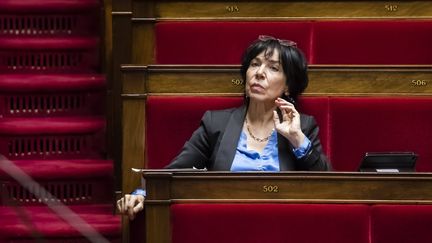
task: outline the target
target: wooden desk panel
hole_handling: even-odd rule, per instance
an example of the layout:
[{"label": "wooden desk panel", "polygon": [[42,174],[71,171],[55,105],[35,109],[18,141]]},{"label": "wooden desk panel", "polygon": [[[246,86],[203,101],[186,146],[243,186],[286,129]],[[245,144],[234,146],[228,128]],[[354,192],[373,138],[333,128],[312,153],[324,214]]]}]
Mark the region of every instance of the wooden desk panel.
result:
[{"label": "wooden desk panel", "polygon": [[191,172],[167,170],[144,171],[143,175],[146,180],[147,197],[145,209],[147,242],[170,242],[170,205],[176,203],[307,203],[330,203],[393,204],[432,204],[432,173],[410,173],[388,174],[365,173],[305,172],[257,173],[253,172],[238,173],[222,172]]}]

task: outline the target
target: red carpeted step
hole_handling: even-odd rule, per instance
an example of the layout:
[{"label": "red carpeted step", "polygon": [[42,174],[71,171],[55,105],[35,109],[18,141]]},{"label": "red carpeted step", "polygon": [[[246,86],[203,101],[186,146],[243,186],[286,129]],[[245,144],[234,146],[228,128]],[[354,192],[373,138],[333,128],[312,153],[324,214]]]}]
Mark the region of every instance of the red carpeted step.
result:
[{"label": "red carpeted step", "polygon": [[[2,217],[2,227],[0,227],[0,242],[24,242],[31,239],[36,240],[33,236],[36,232],[46,240],[60,242],[64,242],[71,239],[84,240],[81,234],[47,207],[43,206],[9,207],[3,206],[0,209],[0,214]],[[112,214],[112,204],[97,204],[93,205],[76,205],[68,207],[98,232],[111,242],[119,242],[118,236],[120,235],[120,217]],[[21,219],[28,219],[27,224],[23,223]],[[73,241],[77,243],[82,241]]]},{"label": "red carpeted step", "polygon": [[104,117],[60,117],[58,118],[5,118],[0,120],[0,135],[43,135],[66,134],[86,134],[99,132],[105,128],[105,121]]},{"label": "red carpeted step", "polygon": [[87,91],[104,89],[106,84],[105,76],[100,74],[41,74],[37,75],[31,74],[0,74],[0,88],[1,92],[31,92],[33,93],[42,91],[47,92],[72,91],[70,90],[79,91]]},{"label": "red carpeted step", "polygon": [[[73,178],[79,178],[83,179],[99,177],[111,177],[113,174],[113,161],[109,160],[85,159],[78,159],[74,160],[16,160],[11,162],[18,167],[31,177],[36,180],[47,178],[54,180],[56,179]],[[0,170],[0,180],[11,179],[5,172]]]},{"label": "red carpeted step", "polygon": [[0,37],[0,49],[5,50],[12,50],[10,49],[19,50],[41,50],[39,49],[48,50],[70,50],[93,49],[99,47],[99,38],[95,37],[74,37],[70,36],[66,37],[14,37]]},{"label": "red carpeted step", "polygon": [[94,115],[103,115],[105,104],[105,89],[106,83],[104,75],[98,74],[42,74],[38,75],[30,74],[4,74],[0,76],[0,117],[25,117],[34,116],[38,117],[45,116],[74,116],[79,115],[83,116]]},{"label": "red carpeted step", "polygon": [[[101,32],[103,28],[100,23],[103,4],[102,0],[27,0],[23,1],[3,0],[0,5],[0,154],[3,154],[61,202],[70,206],[99,232],[107,237],[109,242],[120,242],[120,217],[112,215],[113,161],[106,160],[105,141],[105,107],[106,85],[104,76],[100,74]],[[35,241],[34,235],[41,235],[48,242],[89,242],[75,230],[42,204],[53,199],[42,193],[39,199],[4,172],[0,172],[1,193],[0,214],[2,225],[0,232],[0,242],[26,243]],[[39,233],[33,231],[27,226],[32,224]],[[27,215],[31,223],[23,223]]]},{"label": "red carpeted step", "polygon": [[91,12],[86,12],[77,14],[69,13],[60,14],[56,13],[45,14],[41,13],[30,13],[12,14],[8,13],[4,14],[0,14],[0,35],[5,36],[52,36],[71,36],[82,35],[86,36],[98,34],[101,28],[98,23],[94,21],[94,17],[98,13],[95,11]]},{"label": "red carpeted step", "polygon": [[17,73],[15,72],[28,73],[54,72],[57,73],[93,73],[98,71],[100,62],[99,57],[99,38],[95,37],[57,37],[53,38],[41,37],[12,37],[0,37],[0,71],[7,73]]},{"label": "red carpeted step", "polygon": [[100,7],[102,1],[98,0],[36,0],[27,0],[23,1],[9,0],[2,0],[0,3],[0,12],[13,12],[18,13],[39,12],[43,13],[60,12],[74,12],[83,11]]},{"label": "red carpeted step", "polygon": [[105,156],[105,117],[67,117],[45,118],[31,118],[4,118],[0,120],[0,153],[11,160],[30,159],[99,159]]},{"label": "red carpeted step", "polygon": [[48,192],[52,194],[58,201],[67,204],[109,203],[112,200],[113,164],[112,160],[97,160],[84,159],[80,160],[20,160],[10,161],[11,165],[7,167],[7,170],[0,170],[0,182],[1,186],[0,190],[2,197],[0,201],[0,205],[30,205],[41,204],[52,199],[46,193],[40,192],[36,187],[32,187],[34,191],[41,193],[38,197],[34,195],[14,179],[21,171],[29,176]]}]

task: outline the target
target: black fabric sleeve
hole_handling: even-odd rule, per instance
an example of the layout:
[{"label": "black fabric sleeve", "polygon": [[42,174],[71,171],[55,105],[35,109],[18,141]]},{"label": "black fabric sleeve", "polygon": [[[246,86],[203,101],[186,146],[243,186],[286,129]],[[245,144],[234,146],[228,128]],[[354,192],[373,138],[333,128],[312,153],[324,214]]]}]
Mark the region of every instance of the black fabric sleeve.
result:
[{"label": "black fabric sleeve", "polygon": [[319,128],[313,116],[306,116],[306,120],[303,123],[307,125],[303,129],[303,131],[308,138],[311,142],[311,148],[309,152],[305,156],[298,160],[297,166],[299,170],[323,171],[328,171],[332,170],[330,162],[323,152],[321,143],[318,136]]}]

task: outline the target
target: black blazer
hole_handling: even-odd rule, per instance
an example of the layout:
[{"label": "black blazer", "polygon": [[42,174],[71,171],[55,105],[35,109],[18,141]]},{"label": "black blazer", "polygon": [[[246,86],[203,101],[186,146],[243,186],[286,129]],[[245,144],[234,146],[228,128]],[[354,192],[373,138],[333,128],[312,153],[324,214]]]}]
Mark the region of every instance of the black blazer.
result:
[{"label": "black blazer", "polygon": [[[246,112],[245,105],[241,107],[223,110],[213,111],[207,111],[202,118],[200,126],[192,135],[190,139],[185,144],[180,153],[166,168],[174,169],[181,168],[205,168],[216,171],[229,171],[233,162],[244,121]],[[310,170],[331,170],[330,164],[322,151],[322,147],[318,137],[318,127],[313,117],[301,114],[300,118],[301,122],[301,128],[304,133],[310,140],[312,144],[312,148],[309,153],[300,159],[296,158],[292,151],[292,148],[288,140],[278,133],[278,146],[280,171],[301,170],[305,171]]]}]

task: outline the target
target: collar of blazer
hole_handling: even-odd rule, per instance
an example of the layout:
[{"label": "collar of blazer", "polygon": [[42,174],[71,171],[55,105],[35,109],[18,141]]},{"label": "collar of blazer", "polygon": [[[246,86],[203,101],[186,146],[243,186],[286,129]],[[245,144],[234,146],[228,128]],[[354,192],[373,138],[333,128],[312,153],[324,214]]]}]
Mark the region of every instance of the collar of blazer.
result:
[{"label": "collar of blazer", "polygon": [[[242,129],[246,113],[246,106],[242,106],[233,111],[229,119],[227,124],[226,129],[223,134],[221,140],[220,145],[216,153],[214,166],[212,170],[219,171],[230,171],[234,158],[236,150]],[[281,171],[291,170],[295,169],[293,158],[289,143],[284,137],[277,133],[278,137],[279,167]]]}]

